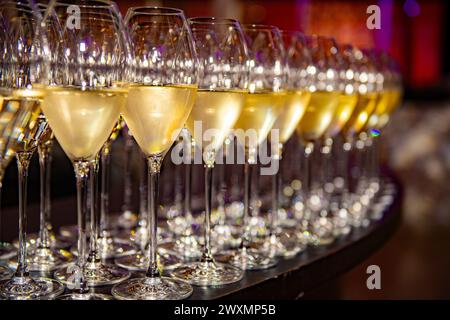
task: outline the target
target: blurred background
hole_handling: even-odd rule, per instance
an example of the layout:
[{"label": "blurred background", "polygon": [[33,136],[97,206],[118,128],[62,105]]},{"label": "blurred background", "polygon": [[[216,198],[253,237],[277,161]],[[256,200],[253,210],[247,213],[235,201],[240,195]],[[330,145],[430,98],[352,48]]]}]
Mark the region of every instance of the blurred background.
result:
[{"label": "blurred background", "polygon": [[[368,299],[450,298],[450,105],[449,40],[450,4],[442,0],[415,1],[385,0],[360,1],[318,0],[179,0],[163,1],[132,1],[117,1],[123,15],[130,6],[148,5],[176,7],[184,10],[187,17],[200,16],[218,16],[238,19],[244,23],[272,24],[287,30],[300,30],[308,34],[312,33],[333,36],[341,43],[351,43],[360,47],[373,47],[385,49],[400,63],[404,78],[405,93],[403,105],[399,108],[384,133],[386,162],[403,185],[404,191],[402,222],[394,236],[377,252],[367,260],[332,283],[318,290],[311,297],[325,298]],[[75,183],[71,166],[68,159],[57,145],[55,149],[52,177],[52,195],[53,199],[73,196],[75,192]],[[113,145],[112,168],[112,206],[115,211],[120,210],[123,188],[123,144],[120,139]],[[5,175],[2,207],[17,206],[17,168],[12,164]],[[39,199],[39,170],[36,155],[30,170],[29,189],[29,201],[36,204]],[[380,265],[382,290],[369,291],[366,286],[366,267],[372,264]],[[17,216],[10,214],[2,217],[2,237],[8,241],[17,236]],[[381,30],[369,30],[366,26],[367,6],[377,4],[381,10]],[[75,208],[63,212],[53,212],[53,219],[56,226],[64,221],[76,221]],[[137,163],[133,169],[134,201],[137,210],[139,165]],[[173,199],[173,185],[167,182],[163,187],[168,199]],[[38,223],[37,214],[29,217],[31,230],[36,232]],[[170,181],[176,170],[164,170],[162,180]]]}]

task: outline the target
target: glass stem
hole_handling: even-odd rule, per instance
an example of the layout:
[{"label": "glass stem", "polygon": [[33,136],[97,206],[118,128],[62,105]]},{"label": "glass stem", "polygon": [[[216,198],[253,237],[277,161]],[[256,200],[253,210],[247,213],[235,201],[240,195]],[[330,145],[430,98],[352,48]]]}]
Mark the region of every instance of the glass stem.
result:
[{"label": "glass stem", "polygon": [[159,155],[151,156],[147,159],[148,163],[148,198],[149,202],[148,219],[148,223],[149,253],[149,267],[147,271],[146,276],[151,278],[160,277],[157,261],[157,218],[159,203],[159,178],[161,166],[163,158],[160,154]]},{"label": "glass stem", "polygon": [[102,149],[101,156],[101,189],[100,202],[101,200],[100,207],[100,233],[101,237],[107,236],[109,225],[108,221],[109,215],[109,190],[110,168],[110,148],[111,146],[108,140]]},{"label": "glass stem", "polygon": [[124,153],[125,157],[124,158],[124,202],[122,208],[122,212],[129,212],[131,209],[132,184],[131,179],[131,160],[133,148],[133,139],[129,130],[127,126],[124,135],[124,139],[125,143],[124,148],[125,148]]},{"label": "glass stem", "polygon": [[27,268],[27,260],[26,262],[27,252],[26,238],[27,228],[27,217],[26,213],[27,197],[27,181],[29,164],[33,154],[32,152],[18,152],[16,155],[18,168],[19,178],[19,242],[18,261],[18,265],[15,273],[15,277],[25,277],[29,275]]},{"label": "glass stem", "polygon": [[50,184],[51,148],[51,144],[41,144],[38,146],[38,150],[40,169],[40,224],[38,244],[38,249],[47,249],[51,247],[49,233],[50,229],[49,225],[50,225],[49,219],[50,215]]},{"label": "glass stem", "polygon": [[195,148],[195,143],[193,139],[187,131],[186,128],[186,133],[189,137],[183,141],[189,141],[188,149],[186,147],[187,153],[187,163],[185,169],[185,205],[184,203],[185,209],[185,218],[188,224],[192,223],[192,173]]},{"label": "glass stem", "polygon": [[210,240],[211,232],[211,222],[212,200],[212,189],[214,162],[209,162],[205,164],[205,245],[204,252],[202,258],[202,262],[212,262],[213,258],[211,252],[211,244]]},{"label": "glass stem", "polygon": [[312,167],[311,158],[313,154],[314,150],[314,143],[312,142],[307,142],[304,149],[304,169],[303,167],[304,187],[305,205],[306,209],[308,207],[307,203],[309,199],[312,187]]},{"label": "glass stem", "polygon": [[[148,183],[146,178],[147,174],[147,170],[146,159],[143,153],[141,158],[140,156],[140,167],[139,190],[139,206],[138,229],[139,232],[146,229],[148,224],[148,209],[147,205],[148,205],[147,199],[148,193],[147,185]],[[139,245],[142,251],[145,251],[145,247],[149,238],[141,237],[142,235],[140,233],[140,237],[136,238],[139,240]]]},{"label": "glass stem", "polygon": [[253,164],[256,162],[254,156],[247,149],[246,151],[247,158],[244,165],[244,209],[242,221],[243,227],[243,233],[241,239],[240,249],[246,249],[249,241],[248,222],[250,215],[250,207],[251,195],[252,189],[251,191],[252,177],[252,168],[251,164]]},{"label": "glass stem", "polygon": [[282,175],[281,174],[281,168],[280,164],[282,157],[282,144],[279,144],[279,146],[273,146],[276,148],[276,152],[273,157],[273,161],[278,161],[278,170],[272,177],[272,208],[270,224],[270,235],[275,237],[276,233],[277,223],[279,207],[280,194],[281,180]]},{"label": "glass stem", "polygon": [[374,182],[378,183],[380,180],[379,163],[379,141],[380,137],[370,137],[371,141],[371,145],[369,149],[369,178],[370,182]]},{"label": "glass stem", "polygon": [[98,194],[98,177],[99,163],[98,157],[91,162],[91,172],[89,181],[90,187],[90,249],[88,261],[92,263],[99,261],[98,252],[98,245],[99,227],[100,221],[99,212],[97,204]]},{"label": "glass stem", "polygon": [[341,156],[340,174],[342,178],[342,190],[339,208],[348,209],[350,205],[349,201],[350,201],[349,197],[350,187],[350,177],[351,179],[350,172],[351,170],[350,165],[350,156],[352,149],[352,144],[350,140],[344,141],[342,145]]},{"label": "glass stem", "polygon": [[78,161],[73,163],[76,177],[77,197],[77,213],[78,235],[78,242],[77,246],[78,254],[76,264],[77,268],[78,280],[80,285],[78,289],[81,294],[87,291],[87,284],[84,277],[84,271],[86,255],[86,248],[87,228],[86,223],[87,209],[87,202],[88,186],[90,170],[90,163],[87,161]]}]

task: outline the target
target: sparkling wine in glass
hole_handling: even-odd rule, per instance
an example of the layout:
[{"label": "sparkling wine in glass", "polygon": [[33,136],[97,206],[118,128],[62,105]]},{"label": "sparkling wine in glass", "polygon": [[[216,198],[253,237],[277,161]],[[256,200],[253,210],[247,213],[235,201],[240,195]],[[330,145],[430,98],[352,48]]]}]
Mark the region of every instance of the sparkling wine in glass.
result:
[{"label": "sparkling wine in glass", "polygon": [[111,292],[116,298],[126,300],[172,300],[183,299],[192,294],[192,288],[187,282],[173,278],[162,276],[157,262],[157,222],[159,203],[159,177],[163,159],[182,129],[194,104],[197,91],[197,61],[192,36],[183,12],[177,9],[152,7],[138,7],[129,9],[125,19],[133,46],[133,61],[134,69],[128,92],[128,100],[122,112],[124,118],[133,136],[147,159],[148,173],[148,236],[149,241],[148,260],[148,270],[143,278],[130,279],[114,286]]}]

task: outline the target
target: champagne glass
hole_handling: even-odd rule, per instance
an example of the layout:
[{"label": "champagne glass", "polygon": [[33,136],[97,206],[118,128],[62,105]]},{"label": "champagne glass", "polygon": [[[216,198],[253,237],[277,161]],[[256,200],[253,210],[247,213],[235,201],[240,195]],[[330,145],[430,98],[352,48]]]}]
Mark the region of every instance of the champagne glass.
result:
[{"label": "champagne glass", "polygon": [[250,56],[247,62],[249,69],[249,90],[243,110],[235,126],[235,134],[240,145],[244,147],[245,153],[244,176],[245,180],[244,191],[244,210],[243,223],[240,247],[236,250],[225,252],[223,257],[232,264],[244,270],[254,270],[265,269],[275,266],[277,261],[267,253],[259,250],[250,248],[250,227],[249,222],[252,169],[257,163],[258,148],[267,137],[286,101],[287,80],[286,75],[286,57],[282,37],[277,27],[262,25],[245,25],[244,30],[249,46]]},{"label": "champagne glass", "polygon": [[349,192],[342,202],[342,207],[350,213],[351,225],[355,227],[360,227],[368,224],[367,213],[367,208],[364,204],[367,197],[361,197],[360,191],[363,187],[363,183],[364,178],[361,172],[362,164],[362,156],[365,142],[357,137],[363,132],[365,127],[371,116],[376,109],[379,98],[379,89],[376,84],[376,68],[373,61],[367,53],[357,48],[354,48],[355,65],[354,74],[357,84],[358,101],[350,117],[342,129],[342,133],[345,138],[345,142],[343,146],[344,155],[344,159],[348,159],[351,153],[354,152],[355,160],[355,168],[347,168],[348,173],[357,172],[354,183],[350,183],[350,177],[348,177],[349,183]]},{"label": "champagne glass", "polygon": [[401,91],[401,78],[400,73],[396,72],[395,62],[384,52],[372,49],[365,52],[370,56],[374,62],[377,70],[376,76],[376,83],[379,93],[379,98],[375,109],[366,124],[364,130],[367,135],[366,143],[366,157],[365,170],[367,177],[367,187],[365,194],[372,200],[381,188],[382,183],[379,171],[380,162],[379,161],[379,155],[381,132],[388,122],[391,113],[398,104],[396,101]]},{"label": "champagne glass", "polygon": [[[50,178],[51,152],[53,144],[53,134],[50,128],[48,128],[40,138],[37,149],[38,151],[40,171],[40,225],[38,234],[32,234],[27,237],[28,267],[29,271],[38,271],[49,272],[65,266],[73,261],[73,255],[68,251],[55,247],[58,245],[64,245],[64,243],[56,239],[52,231],[52,228],[49,220],[51,207],[50,198]],[[46,15],[45,25],[49,48],[51,53],[56,54],[60,49],[61,27],[53,7],[49,8],[45,5],[39,4],[37,8],[42,16]],[[13,259],[9,261],[10,266],[17,267],[17,259]]]},{"label": "champagne glass", "polygon": [[138,221],[138,217],[136,213],[132,209],[131,201],[132,195],[132,177],[131,173],[132,157],[133,151],[135,147],[132,135],[127,125],[125,124],[123,129],[124,145],[124,185],[123,196],[124,198],[122,208],[122,212],[118,218],[118,225],[123,228],[127,230],[131,229],[135,226]]},{"label": "champagne glass", "polygon": [[[279,141],[272,143],[272,157],[273,161],[282,162],[283,147],[295,131],[295,129],[305,112],[311,96],[311,94],[307,89],[307,83],[306,70],[310,62],[310,58],[304,35],[298,32],[293,32],[283,31],[282,33],[287,53],[288,71],[288,90],[286,103],[275,123],[273,128],[279,130]],[[278,173],[272,175],[272,210],[270,214],[270,233],[269,240],[264,243],[264,249],[269,251],[270,255],[288,257],[294,256],[306,247],[294,234],[283,232],[278,226],[277,219],[280,208],[279,204],[281,177],[281,167],[280,163]]]},{"label": "champagne glass", "polygon": [[[7,90],[0,89],[0,104],[1,108],[0,113],[0,198],[1,196],[3,178],[7,167],[14,156],[14,154],[9,153],[6,147],[8,143],[11,131],[13,129],[13,125],[18,113],[18,106],[15,104],[10,104],[4,103],[4,96],[8,95]],[[11,42],[8,37],[6,25],[2,15],[0,13],[0,53],[1,51],[0,67],[4,70],[7,66],[8,61],[10,61],[9,55]],[[16,248],[9,243],[2,241],[1,234],[2,229],[0,229],[0,260],[5,260],[14,256],[17,252]],[[1,266],[0,276],[1,280],[11,274],[10,268]],[[6,79],[3,74],[0,77],[0,88],[3,88],[6,83]],[[0,221],[0,228],[3,227]],[[1,211],[0,213],[0,219],[1,221]]]},{"label": "champagne glass", "polygon": [[7,2],[3,4],[0,13],[7,29],[6,33],[10,42],[8,58],[2,64],[2,90],[2,109],[17,109],[18,113],[6,147],[9,154],[16,153],[19,175],[19,240],[18,263],[12,279],[0,281],[0,298],[9,300],[38,299],[45,299],[52,298],[63,292],[64,288],[60,282],[51,279],[31,277],[28,270],[26,238],[26,207],[27,201],[26,194],[28,169],[30,161],[38,146],[40,139],[46,134],[47,122],[41,111],[44,86],[48,84],[49,78],[47,61],[46,57],[49,53],[49,41],[54,39],[47,38],[46,26],[39,11],[27,4]]},{"label": "champagne glass", "polygon": [[[95,187],[97,161],[100,150],[111,134],[127,98],[127,90],[124,84],[127,80],[127,70],[130,52],[123,26],[114,5],[107,1],[90,1],[77,3],[80,13],[78,26],[72,26],[67,21],[62,37],[63,49],[57,59],[60,63],[53,63],[53,72],[59,76],[54,84],[45,89],[43,110],[57,140],[73,164],[77,183],[78,246],[76,263],[55,272],[55,277],[64,281],[73,292],[60,298],[71,300],[100,300],[109,299],[108,296],[88,292],[88,286],[121,281],[130,275],[124,270],[101,264],[95,252],[97,231],[97,227],[94,223],[98,220],[95,208],[96,196]],[[87,194],[90,190],[91,236],[91,252],[87,258],[86,237],[86,216],[88,211]],[[67,13],[71,3],[59,2],[56,9],[62,14]]]},{"label": "champagne glass", "polygon": [[349,216],[348,211],[344,209],[341,210],[340,201],[346,197],[347,184],[348,180],[343,178],[347,176],[347,165],[342,166],[342,140],[340,136],[345,125],[350,118],[358,102],[357,84],[354,74],[355,61],[354,54],[354,50],[351,45],[347,44],[338,46],[340,68],[339,77],[339,84],[341,93],[338,104],[333,118],[322,139],[322,146],[320,150],[323,161],[323,170],[321,187],[326,200],[325,207],[331,217],[333,225],[332,233],[335,237],[350,233]]},{"label": "champagne glass", "polygon": [[216,262],[211,254],[211,222],[212,200],[212,185],[213,171],[217,154],[226,138],[238,119],[244,104],[246,96],[246,87],[248,79],[248,73],[244,65],[247,60],[247,49],[244,36],[238,21],[230,19],[223,19],[208,17],[191,18],[189,20],[200,62],[199,69],[200,74],[199,85],[196,102],[187,122],[188,127],[196,144],[202,152],[202,157],[205,169],[205,242],[203,255],[199,261],[186,264],[172,271],[174,276],[185,280],[195,285],[206,286],[222,285],[237,282],[243,277],[243,271],[233,266]]},{"label": "champagne glass", "polygon": [[312,63],[307,68],[307,75],[310,79],[308,89],[312,94],[306,110],[296,129],[297,134],[303,145],[303,158],[301,199],[293,206],[300,221],[300,238],[315,244],[326,244],[334,241],[331,236],[332,228],[331,220],[327,216],[327,212],[323,210],[323,198],[317,187],[320,183],[318,177],[319,171],[314,171],[312,158],[316,150],[315,146],[323,136],[330,125],[339,103],[340,92],[339,83],[338,57],[337,46],[334,39],[320,36],[306,36],[306,42],[311,54]]},{"label": "champagne glass", "polygon": [[109,138],[102,148],[100,156],[101,166],[101,183],[100,206],[100,216],[99,235],[97,240],[98,244],[98,248],[97,248],[99,256],[104,259],[119,257],[135,253],[136,249],[134,245],[131,241],[124,239],[119,239],[112,236],[109,224],[109,218],[110,214],[109,209],[109,186],[111,152],[112,143],[115,141],[123,127],[123,119],[120,117]]},{"label": "champagne glass", "polygon": [[134,59],[133,64],[135,68],[128,95],[128,100],[123,112],[123,116],[130,130],[147,159],[148,171],[148,212],[149,266],[144,278],[131,279],[116,285],[112,289],[113,294],[117,299],[160,300],[184,299],[192,293],[192,287],[185,281],[162,276],[158,268],[157,253],[157,213],[159,205],[158,193],[160,168],[165,155],[177,138],[185,123],[193,106],[197,90],[197,61],[192,36],[183,12],[177,9],[152,7],[130,8],[125,19],[133,43]]}]

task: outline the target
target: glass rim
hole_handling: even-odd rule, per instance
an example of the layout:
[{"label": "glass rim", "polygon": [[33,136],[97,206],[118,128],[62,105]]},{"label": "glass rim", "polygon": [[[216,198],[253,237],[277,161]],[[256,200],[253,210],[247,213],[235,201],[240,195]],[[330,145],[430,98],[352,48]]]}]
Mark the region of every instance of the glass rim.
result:
[{"label": "glass rim", "polygon": [[[80,3],[78,4],[63,2],[59,0],[55,2],[54,7],[63,6],[70,6],[75,5],[81,8],[112,8],[116,9],[117,7],[116,3],[112,1],[106,0],[88,0],[94,2],[98,2],[98,4]],[[48,4],[44,4],[44,5],[48,7]]]},{"label": "glass rim", "polygon": [[243,24],[242,26],[243,30],[254,30],[259,31],[257,30],[266,31],[275,31],[279,32],[281,31],[278,27],[274,25],[264,24]]},{"label": "glass rim", "polygon": [[187,19],[190,24],[209,24],[213,25],[218,24],[236,24],[240,25],[240,24],[239,20],[231,18],[226,18],[210,16],[195,16],[197,17],[192,17]]},{"label": "glass rim", "polygon": [[[170,7],[150,6],[135,6],[133,7],[129,7],[127,11],[127,15],[130,14],[136,13],[144,15],[183,15],[184,17],[184,12],[182,9]],[[155,10],[155,12],[140,12],[137,10],[142,10],[140,9],[151,10]]]}]

